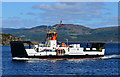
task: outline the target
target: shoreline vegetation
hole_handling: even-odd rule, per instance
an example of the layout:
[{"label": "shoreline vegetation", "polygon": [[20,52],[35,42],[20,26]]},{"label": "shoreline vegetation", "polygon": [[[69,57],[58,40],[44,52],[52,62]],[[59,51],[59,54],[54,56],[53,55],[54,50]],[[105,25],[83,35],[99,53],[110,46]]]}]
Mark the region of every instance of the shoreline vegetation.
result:
[{"label": "shoreline vegetation", "polygon": [[[11,34],[0,33],[0,46],[10,46],[10,41],[24,41],[22,39]],[[37,42],[32,42],[32,44],[40,44]],[[26,44],[25,44],[26,46],[28,45]]]},{"label": "shoreline vegetation", "polygon": [[[9,34],[1,33],[0,36],[0,46],[10,46],[10,41],[24,41],[22,39],[11,34]],[[97,41],[85,41],[88,42],[97,42],[110,43],[120,43],[120,42],[114,41],[109,42]],[[42,43],[40,42],[31,41],[32,45],[36,45]],[[69,41],[69,43],[83,43],[80,41]],[[58,41],[61,42],[67,42],[65,41]],[[24,45],[27,46],[27,44]]]}]

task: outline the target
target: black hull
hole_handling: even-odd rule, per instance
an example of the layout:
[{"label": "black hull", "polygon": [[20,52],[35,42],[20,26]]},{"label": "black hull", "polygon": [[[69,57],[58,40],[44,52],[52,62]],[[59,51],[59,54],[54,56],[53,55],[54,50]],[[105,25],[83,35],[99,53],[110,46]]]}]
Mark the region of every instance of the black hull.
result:
[{"label": "black hull", "polygon": [[[20,57],[17,58],[32,58],[45,59],[86,59],[99,58],[103,57],[105,55],[64,55],[62,56],[32,56]],[[18,59],[13,59],[13,61],[16,61]]]}]

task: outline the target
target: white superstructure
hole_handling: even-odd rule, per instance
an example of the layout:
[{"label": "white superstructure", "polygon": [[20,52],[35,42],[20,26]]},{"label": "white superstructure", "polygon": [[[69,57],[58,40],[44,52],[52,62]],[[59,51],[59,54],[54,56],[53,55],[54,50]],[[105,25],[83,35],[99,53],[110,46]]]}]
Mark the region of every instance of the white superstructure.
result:
[{"label": "white superstructure", "polygon": [[104,55],[105,49],[99,50],[101,49],[97,50],[96,48],[84,48],[79,45],[81,44],[72,44],[70,45],[65,47],[61,47],[55,46],[57,47],[54,46],[46,47],[42,45],[35,45],[33,49],[26,49],[28,55],[31,56],[37,56],[52,55],[58,55],[57,53],[58,51],[59,55],[103,55]]}]

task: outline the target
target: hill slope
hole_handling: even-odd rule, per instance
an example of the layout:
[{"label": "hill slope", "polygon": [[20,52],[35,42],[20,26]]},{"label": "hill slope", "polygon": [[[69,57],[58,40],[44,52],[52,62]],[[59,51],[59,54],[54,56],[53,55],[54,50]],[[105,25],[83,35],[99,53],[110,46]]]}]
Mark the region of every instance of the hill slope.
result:
[{"label": "hill slope", "polygon": [[[66,39],[69,39],[69,41],[74,42],[72,41],[77,42],[85,42],[90,41],[109,42],[117,42],[118,40],[118,28],[119,30],[118,26],[114,27],[110,27],[102,28],[93,29],[86,27],[85,27],[81,25],[65,24],[63,24],[65,25],[57,29],[58,37],[58,41],[66,41]],[[3,31],[1,32],[5,33],[9,33],[21,38],[23,39],[21,40],[27,40],[40,42],[41,41],[45,41],[47,30],[47,26],[43,25],[41,26],[39,26],[28,29],[15,29],[3,28]],[[56,26],[56,25],[52,26],[48,26],[48,29],[50,29]]]},{"label": "hill slope", "polygon": [[5,45],[10,45],[10,41],[23,41],[21,39],[17,37],[10,34],[0,34],[0,38],[1,42],[0,40],[0,46]]}]

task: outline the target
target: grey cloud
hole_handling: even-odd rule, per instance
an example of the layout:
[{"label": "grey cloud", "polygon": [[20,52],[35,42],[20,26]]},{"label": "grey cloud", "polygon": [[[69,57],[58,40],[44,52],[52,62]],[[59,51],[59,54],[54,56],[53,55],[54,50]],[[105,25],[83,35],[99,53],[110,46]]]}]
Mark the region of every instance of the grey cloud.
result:
[{"label": "grey cloud", "polygon": [[89,2],[62,2],[60,3],[54,3],[50,5],[48,4],[42,4],[33,6],[33,9],[39,9],[45,11],[44,13],[40,13],[39,16],[40,18],[51,19],[55,19],[53,18],[57,19],[60,18],[65,19],[63,18],[67,19],[65,18],[74,19],[80,19],[84,21],[85,20],[90,20],[92,16],[92,20],[94,18],[100,18],[104,17],[101,11],[102,10],[106,9],[107,11],[108,9],[104,7],[104,3],[100,3],[94,2],[93,3]]},{"label": "grey cloud", "polygon": [[[90,24],[94,25],[89,21],[94,21],[94,23],[97,22],[96,25],[102,25],[100,24],[104,23],[104,25],[107,25],[107,23],[105,23],[104,19],[103,21],[105,14],[108,14],[110,15],[111,13],[108,11],[111,9],[106,8],[104,3],[102,2],[62,2],[60,3],[54,3],[50,5],[48,4],[42,4],[34,6],[33,5],[33,9],[39,9],[45,11],[44,13],[40,13],[38,16],[44,20],[46,20],[43,22],[48,23],[52,22],[51,23],[61,20],[62,20],[66,23],[80,23],[78,24],[87,23],[89,26]],[[104,14],[102,11],[103,9],[105,13],[106,10],[106,13]],[[104,22],[100,22],[101,21],[102,21]],[[107,18],[106,20],[108,20]],[[96,20],[98,21],[95,21]]]},{"label": "grey cloud", "polygon": [[77,2],[79,3],[75,2],[71,3],[72,2],[66,2],[68,3],[63,2],[61,3],[55,3],[51,5],[47,4],[42,4],[34,6],[32,7],[35,9],[40,9],[50,13],[56,13],[61,14],[59,13],[68,14],[73,14],[71,15],[76,14],[83,14],[86,15],[84,14],[98,15],[99,12],[97,11],[101,11],[100,10],[105,8],[104,5],[104,3],[92,3],[86,2],[88,3],[82,2]]}]

